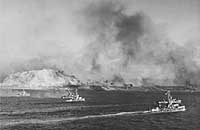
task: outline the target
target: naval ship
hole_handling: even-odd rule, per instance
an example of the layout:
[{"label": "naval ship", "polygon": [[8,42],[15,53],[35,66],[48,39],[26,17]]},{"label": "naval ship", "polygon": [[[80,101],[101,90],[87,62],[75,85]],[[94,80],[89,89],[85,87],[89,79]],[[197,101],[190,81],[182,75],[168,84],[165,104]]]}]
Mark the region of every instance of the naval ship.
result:
[{"label": "naval ship", "polygon": [[156,113],[169,112],[177,112],[186,111],[186,107],[185,106],[181,104],[181,100],[179,100],[173,99],[170,93],[170,91],[168,91],[164,94],[167,95],[167,101],[163,100],[165,101],[158,101],[158,105],[157,107],[150,110],[152,113]]},{"label": "naval ship", "polygon": [[78,91],[79,90],[75,89],[75,93],[72,93],[69,89],[68,91],[69,95],[67,96],[62,96],[61,99],[63,99],[67,102],[84,102],[85,100],[85,98],[84,98],[80,96],[79,97]]},{"label": "naval ship", "polygon": [[17,94],[16,96],[21,97],[26,97],[30,96],[30,93],[27,93],[24,89],[18,93]]}]

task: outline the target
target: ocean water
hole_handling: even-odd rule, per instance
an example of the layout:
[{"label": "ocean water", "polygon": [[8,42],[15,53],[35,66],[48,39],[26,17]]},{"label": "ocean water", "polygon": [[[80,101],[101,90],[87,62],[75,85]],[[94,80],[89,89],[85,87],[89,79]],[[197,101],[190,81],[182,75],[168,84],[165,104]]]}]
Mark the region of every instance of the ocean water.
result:
[{"label": "ocean water", "polygon": [[0,97],[0,128],[3,130],[34,130],[38,129],[43,130],[111,130],[200,130],[200,93],[188,93],[190,92],[182,93],[172,93],[173,98],[181,99],[183,103],[186,107],[187,111],[183,112],[175,113],[165,113],[155,114],[145,113],[145,111],[150,109],[154,107],[156,101],[161,100],[165,97],[164,93],[158,92],[133,92],[111,91],[109,92],[101,91],[81,90],[80,95],[86,98],[86,102],[78,103],[68,103],[63,100],[56,98],[49,98],[13,97]]}]

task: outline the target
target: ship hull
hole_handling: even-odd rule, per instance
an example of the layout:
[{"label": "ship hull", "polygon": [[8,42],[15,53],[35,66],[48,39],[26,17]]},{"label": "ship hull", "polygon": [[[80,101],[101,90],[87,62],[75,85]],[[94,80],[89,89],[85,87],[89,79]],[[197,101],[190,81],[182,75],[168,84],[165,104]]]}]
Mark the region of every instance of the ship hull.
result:
[{"label": "ship hull", "polygon": [[185,109],[178,109],[176,110],[166,110],[152,111],[152,110],[148,112],[153,113],[170,113],[183,112],[187,110]]},{"label": "ship hull", "polygon": [[85,100],[65,100],[65,102],[73,103],[74,102],[85,102]]}]

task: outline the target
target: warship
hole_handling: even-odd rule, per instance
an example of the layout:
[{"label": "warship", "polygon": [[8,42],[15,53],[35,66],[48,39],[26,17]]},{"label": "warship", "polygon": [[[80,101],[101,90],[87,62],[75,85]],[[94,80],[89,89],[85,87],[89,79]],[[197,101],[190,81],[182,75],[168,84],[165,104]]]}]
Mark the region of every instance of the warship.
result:
[{"label": "warship", "polygon": [[69,89],[68,91],[69,95],[67,96],[62,96],[61,99],[65,100],[67,102],[84,102],[85,100],[85,98],[84,98],[80,96],[79,97],[78,91],[79,90],[75,89],[75,93],[72,93]]},{"label": "warship", "polygon": [[167,101],[163,100],[165,101],[159,101],[157,102],[158,106],[157,107],[150,110],[152,113],[156,113],[169,112],[177,112],[186,111],[186,107],[185,106],[181,104],[181,100],[173,99],[170,93],[170,91],[168,91],[164,94],[167,95]]},{"label": "warship", "polygon": [[23,89],[24,90],[16,94],[18,95],[15,96],[22,97],[26,97],[30,96],[30,93],[28,93]]}]

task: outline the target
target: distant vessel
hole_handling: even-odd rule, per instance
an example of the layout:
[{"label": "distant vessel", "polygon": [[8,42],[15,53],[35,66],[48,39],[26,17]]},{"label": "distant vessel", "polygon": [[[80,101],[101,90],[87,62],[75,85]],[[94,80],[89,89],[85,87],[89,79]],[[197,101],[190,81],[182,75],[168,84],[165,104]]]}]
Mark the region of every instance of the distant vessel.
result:
[{"label": "distant vessel", "polygon": [[170,91],[168,91],[165,93],[167,96],[168,101],[167,99],[167,101],[163,100],[165,101],[160,101],[159,100],[158,105],[157,107],[152,109],[151,112],[155,113],[168,112],[177,112],[186,111],[186,109],[184,105],[181,105],[181,100],[179,100],[173,99],[170,93]]},{"label": "distant vessel", "polygon": [[23,97],[28,96],[30,96],[30,93],[27,93],[23,88],[23,91],[22,91],[18,93],[17,92],[17,96]]},{"label": "distant vessel", "polygon": [[61,99],[63,99],[67,102],[84,102],[85,100],[85,98],[84,98],[80,96],[79,97],[78,91],[79,90],[75,89],[75,93],[70,92],[70,90],[68,90],[69,94],[68,96],[62,96]]}]

